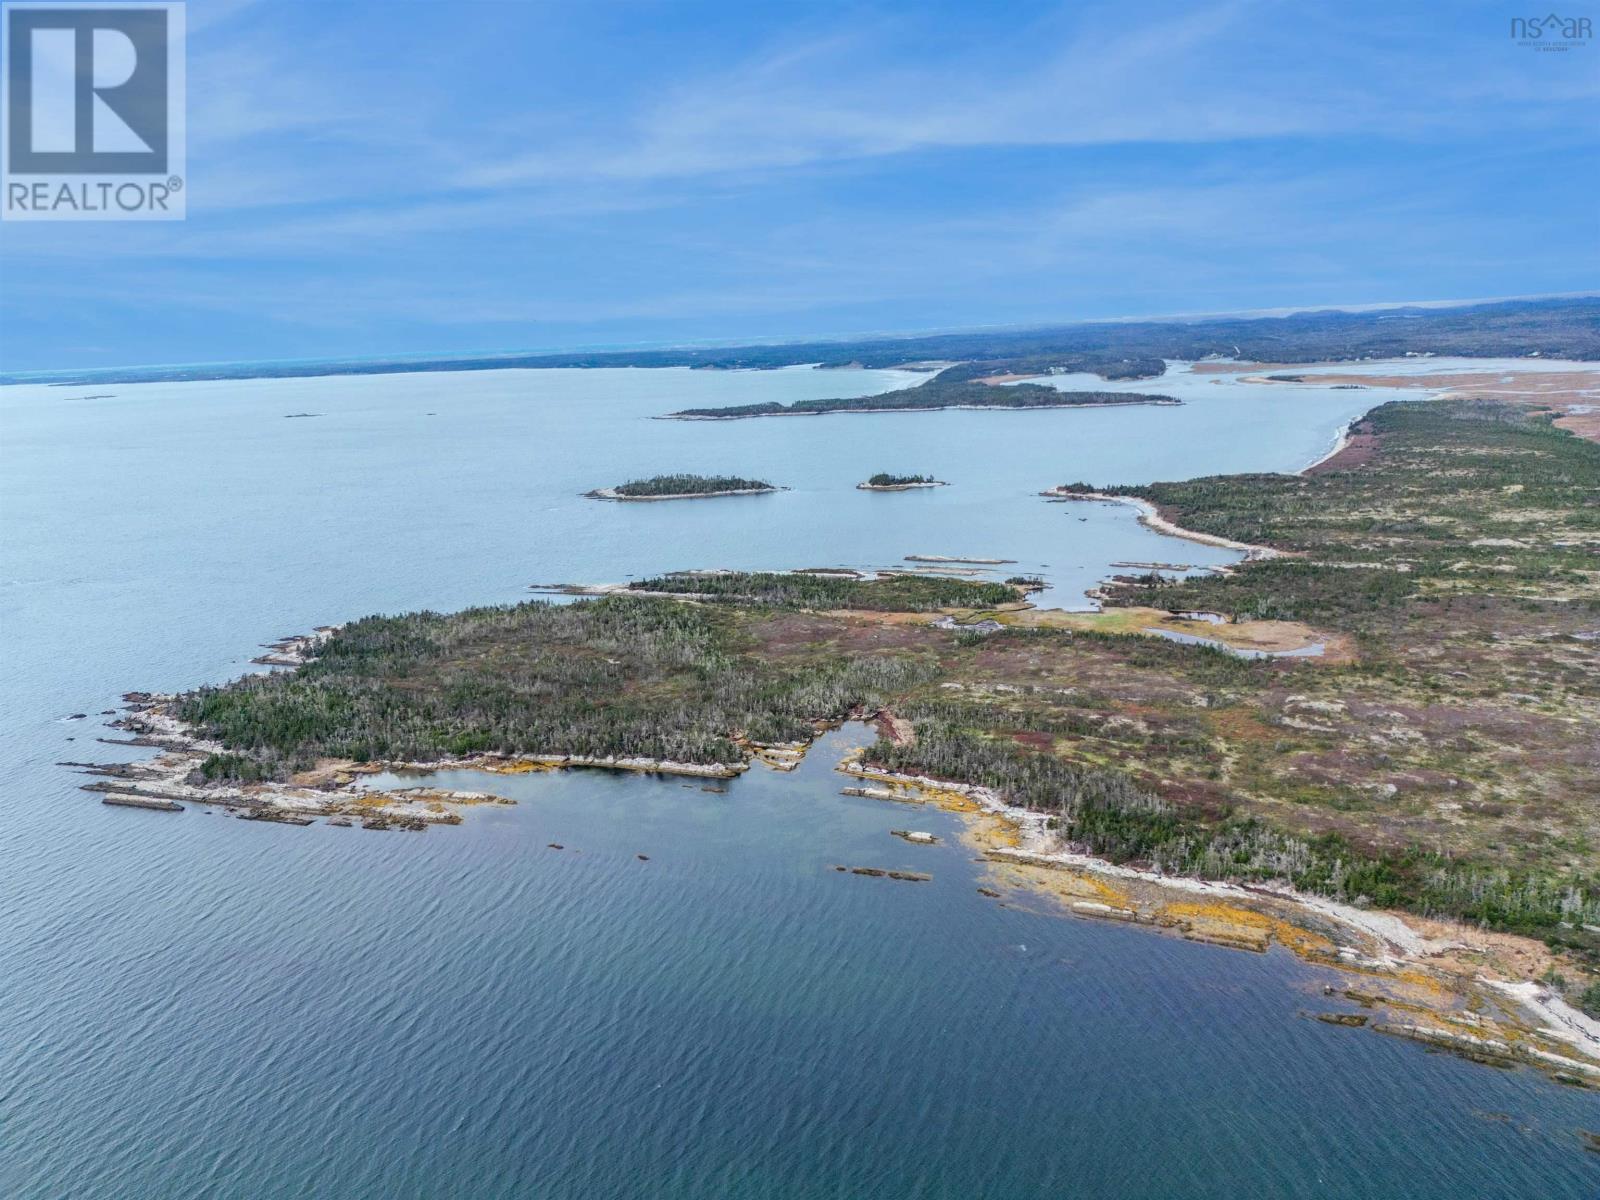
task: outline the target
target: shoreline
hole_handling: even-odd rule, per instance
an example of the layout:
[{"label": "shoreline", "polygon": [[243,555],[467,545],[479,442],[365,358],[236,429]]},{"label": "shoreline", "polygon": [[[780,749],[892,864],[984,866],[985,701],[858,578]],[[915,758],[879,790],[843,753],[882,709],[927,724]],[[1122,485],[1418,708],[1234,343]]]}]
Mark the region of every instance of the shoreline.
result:
[{"label": "shoreline", "polygon": [[[1462,962],[1482,953],[1473,942],[1513,940],[1535,947],[1541,943],[1512,934],[1487,935],[1472,926],[1434,922],[1442,934],[1414,928],[1410,913],[1360,908],[1281,885],[1249,884],[1165,875],[1056,847],[1044,814],[1009,806],[990,788],[880,770],[847,756],[836,769],[850,777],[887,787],[854,789],[854,794],[892,802],[933,803],[964,818],[969,840],[1010,885],[1048,894],[1068,915],[1144,925],[1202,943],[1261,953],[1277,943],[1308,963],[1383,983],[1400,995],[1372,995],[1363,988],[1346,988],[1343,995],[1362,1006],[1396,1011],[1395,1021],[1371,1023],[1374,1031],[1402,1036],[1485,1061],[1530,1066],[1567,1083],[1600,1089],[1600,1024],[1533,980],[1497,978]],[[1339,1024],[1367,1025],[1366,1017],[1302,1013]],[[1503,1012],[1497,1020],[1470,1006],[1487,1000]],[[1547,1048],[1557,1043],[1567,1054]]]},{"label": "shoreline", "polygon": [[957,411],[998,411],[1019,412],[1147,406],[1173,407],[1182,405],[1184,401],[1171,398],[1157,399],[1134,399],[1096,402],[1024,405],[989,405],[955,404],[909,407],[897,406],[791,410],[718,416],[710,414],[665,414],[651,419],[691,421],[722,421],[777,417],[801,417],[852,414],[870,414]]},{"label": "shoreline", "polygon": [[[1356,976],[1342,995],[1360,1005],[1364,1013],[1302,1013],[1334,1024],[1359,1025],[1487,1062],[1531,1066],[1568,1084],[1600,1089],[1600,1025],[1530,978],[1492,967],[1488,947],[1510,943],[1540,948],[1532,939],[1357,907],[1271,883],[1248,884],[1166,875],[1059,847],[1043,813],[1011,806],[990,788],[863,766],[859,750],[845,754],[834,769],[870,785],[853,793],[886,801],[936,804],[965,818],[968,837],[1003,883],[1050,895],[1067,915],[1150,926],[1197,942],[1262,953],[1276,942],[1308,963]],[[367,788],[361,781],[379,774],[429,775],[454,769],[513,775],[582,768],[674,775],[723,783],[758,764],[783,772],[797,767],[815,741],[777,745],[739,741],[749,757],[738,763],[695,764],[637,757],[491,752],[419,762],[324,761],[286,781],[251,783],[195,781],[206,755],[225,751],[171,713],[172,695],[127,693],[125,716],[110,724],[163,753],[142,763],[62,764],[103,778],[83,788],[122,808],[182,812],[188,804],[223,808],[239,818],[302,826],[320,824],[379,830],[425,830],[430,824],[461,825],[463,808],[516,802],[491,792],[430,786]],[[856,718],[900,734],[892,713],[856,714]],[[1364,1010],[1381,1007],[1393,1019],[1369,1022]],[[1374,996],[1366,988],[1380,979],[1386,991]],[[840,722],[817,722],[817,733]]]},{"label": "shoreline", "polygon": [[310,634],[289,635],[272,642],[262,644],[261,648],[269,652],[255,657],[250,660],[253,665],[297,667],[311,660],[319,646],[343,627],[342,625],[317,626]]},{"label": "shoreline", "polygon": [[[1163,516],[1156,505],[1139,497],[1122,496],[1096,492],[1075,492],[1056,487],[1045,490],[1041,495],[1056,500],[1109,502],[1126,504],[1138,509],[1140,523],[1161,534],[1241,552],[1245,555],[1239,565],[1285,557],[1294,557],[1296,552],[1242,542],[1185,528]],[[1341,427],[1328,451],[1294,473],[1300,476],[1313,476],[1335,467],[1342,455],[1356,455],[1355,463],[1363,462],[1370,448],[1361,443],[1373,440],[1360,431],[1365,418],[1357,417]],[[1103,607],[1106,579],[1085,594],[1091,602]],[[1197,568],[1219,574],[1231,573],[1233,566]],[[1146,565],[1135,563],[1112,563],[1113,567]]]},{"label": "shoreline", "polygon": [[127,763],[58,763],[101,779],[82,787],[114,805],[181,812],[186,804],[225,808],[243,818],[306,825],[321,817],[335,825],[360,819],[364,828],[421,830],[430,824],[461,824],[458,807],[516,802],[488,792],[422,787],[376,790],[360,787],[360,779],[376,775],[430,775],[441,771],[468,770],[496,774],[522,774],[553,770],[593,769],[669,775],[725,781],[746,772],[757,760],[771,765],[797,753],[795,747],[741,741],[750,757],[738,763],[691,763],[637,756],[488,752],[423,761],[327,761],[282,781],[195,781],[207,756],[227,752],[224,745],[204,738],[169,710],[174,697],[147,693],[127,693],[124,715],[108,725],[134,735],[126,744],[160,750],[153,759]]},{"label": "shoreline", "polygon": [[1140,513],[1139,522],[1157,532],[1195,542],[1243,552],[1245,562],[1261,561],[1289,556],[1287,552],[1271,547],[1249,544],[1224,537],[1184,528],[1163,517],[1155,504],[1142,498],[1097,492],[1070,491],[1057,487],[1044,491],[1039,494],[1049,499],[1119,503],[1133,507]]},{"label": "shoreline", "polygon": [[1308,475],[1330,462],[1343,452],[1350,443],[1354,427],[1361,418],[1346,423],[1337,434],[1329,450],[1303,467],[1296,473],[1300,475]]},{"label": "shoreline", "polygon": [[1015,564],[1017,560],[1013,559],[911,554],[903,556],[903,561],[909,562],[939,564],[957,564],[991,566]]},{"label": "shoreline", "polygon": [[627,495],[617,492],[615,488],[599,488],[581,494],[586,498],[622,502],[646,502],[739,496],[763,495],[788,490],[784,487],[772,486],[760,488],[707,492],[675,493],[652,495]]},{"label": "shoreline", "polygon": [[933,488],[950,486],[947,481],[934,481],[879,485],[866,482],[855,484],[857,490],[880,492],[896,492],[917,489]]}]

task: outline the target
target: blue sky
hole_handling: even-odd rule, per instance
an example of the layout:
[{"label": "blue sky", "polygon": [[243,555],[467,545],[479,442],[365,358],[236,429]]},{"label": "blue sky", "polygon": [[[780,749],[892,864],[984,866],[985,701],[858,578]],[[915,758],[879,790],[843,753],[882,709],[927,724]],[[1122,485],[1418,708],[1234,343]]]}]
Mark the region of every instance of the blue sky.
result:
[{"label": "blue sky", "polygon": [[1555,54],[1518,47],[1508,30],[1525,5],[1490,3],[955,4],[533,3],[445,0],[194,0],[189,6],[188,220],[182,223],[0,224],[0,367],[8,369],[757,339],[1057,322],[1082,318],[1573,292],[1600,287],[1599,43]]}]

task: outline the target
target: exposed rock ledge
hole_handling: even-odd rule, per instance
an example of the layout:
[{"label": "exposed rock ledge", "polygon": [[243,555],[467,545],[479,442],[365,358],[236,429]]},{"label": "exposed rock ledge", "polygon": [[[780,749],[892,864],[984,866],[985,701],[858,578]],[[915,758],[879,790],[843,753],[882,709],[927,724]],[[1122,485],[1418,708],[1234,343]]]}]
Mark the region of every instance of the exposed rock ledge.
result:
[{"label": "exposed rock ledge", "polygon": [[686,493],[673,493],[653,495],[629,495],[620,493],[614,488],[600,488],[584,493],[587,498],[623,502],[645,502],[738,496],[764,495],[789,489],[776,486],[769,487]]},{"label": "exposed rock ledge", "polygon": [[1510,980],[1490,966],[1477,942],[1490,937],[1524,941],[1511,935],[1488,935],[1473,927],[1409,919],[1405,914],[1360,908],[1279,885],[1242,885],[1177,876],[1111,863],[1061,846],[1043,814],[1009,806],[990,788],[872,769],[848,758],[838,770],[876,786],[846,789],[851,794],[902,802],[937,804],[972,820],[970,836],[1006,882],[1054,894],[1076,916],[1166,928],[1190,940],[1236,949],[1266,951],[1275,941],[1310,963],[1348,973],[1356,980],[1340,994],[1366,1008],[1389,1009],[1393,1020],[1342,1024],[1410,1038],[1475,1059],[1533,1067],[1572,1085],[1600,1088],[1600,1025],[1533,979]]},{"label": "exposed rock ledge", "polygon": [[[575,767],[666,774],[712,779],[730,779],[749,769],[750,762],[699,764],[643,757],[564,754],[502,754],[489,752],[422,762],[327,762],[288,781],[243,782],[205,779],[201,771],[206,758],[226,748],[202,737],[173,713],[174,697],[145,693],[127,694],[128,714],[110,725],[134,735],[131,743],[160,749],[162,753],[147,762],[104,764],[64,764],[103,778],[84,787],[114,805],[180,812],[184,803],[223,807],[253,819],[306,824],[316,817],[361,819],[367,828],[423,829],[430,824],[460,824],[459,807],[490,803],[509,804],[515,801],[491,793],[421,786],[380,790],[363,786],[364,777],[382,773],[426,773],[447,770],[475,770],[498,774],[519,774]],[[752,759],[781,770],[793,770],[804,751],[800,746],[751,744]]]}]

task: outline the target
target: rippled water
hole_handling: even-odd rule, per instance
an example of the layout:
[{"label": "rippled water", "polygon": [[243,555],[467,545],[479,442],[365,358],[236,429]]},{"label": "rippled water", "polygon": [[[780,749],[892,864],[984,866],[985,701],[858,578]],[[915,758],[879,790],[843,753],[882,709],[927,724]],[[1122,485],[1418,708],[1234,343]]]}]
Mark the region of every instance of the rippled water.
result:
[{"label": "rippled water", "polygon": [[[1023,1197],[1579,1197],[1600,1190],[1600,1158],[1580,1150],[1575,1130],[1600,1126],[1596,1101],[1526,1072],[1504,1073],[1296,1015],[1321,1006],[1319,973],[1278,952],[1261,957],[1060,917],[1043,902],[981,898],[981,874],[947,815],[839,795],[832,759],[859,731],[835,733],[794,776],[755,771],[714,793],[693,782],[575,773],[493,781],[522,801],[422,835],[246,824],[194,809],[179,816],[105,808],[54,762],[138,753],[97,744],[96,714],[129,688],[174,689],[238,674],[260,640],[369,611],[516,600],[538,579],[603,579],[679,566],[889,565],[908,552],[1017,558],[1069,603],[1116,559],[1215,562],[1231,556],[1147,533],[1122,509],[1044,503],[1042,486],[1302,466],[1377,393],[1162,381],[1192,400],[1186,408],[799,418],[706,425],[644,419],[682,405],[826,396],[898,385],[889,372],[526,372],[0,390],[0,632],[6,777],[0,845],[0,1191],[7,1197]],[[576,493],[640,473],[682,469],[758,474],[795,488],[778,496],[673,505],[600,505]],[[877,470],[932,471],[954,487],[893,495],[855,493],[852,483]],[[835,863],[932,870],[931,884],[838,875]],[[887,833],[908,825],[941,834],[940,847],[910,846]]]}]

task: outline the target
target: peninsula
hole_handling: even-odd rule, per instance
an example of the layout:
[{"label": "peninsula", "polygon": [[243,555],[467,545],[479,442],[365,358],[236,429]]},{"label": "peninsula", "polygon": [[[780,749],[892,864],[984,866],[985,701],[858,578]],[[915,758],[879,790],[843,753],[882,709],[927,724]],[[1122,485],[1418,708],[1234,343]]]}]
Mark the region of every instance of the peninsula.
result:
[{"label": "peninsula", "polygon": [[722,420],[785,416],[815,416],[843,413],[925,412],[949,409],[988,410],[1029,410],[1094,407],[1113,405],[1178,405],[1182,402],[1169,395],[1110,391],[1065,391],[1035,383],[1000,385],[967,378],[946,378],[941,374],[918,386],[858,397],[797,401],[787,404],[771,402],[710,408],[690,408],[667,415],[664,419],[691,420]]},{"label": "peninsula", "polygon": [[[1222,574],[1176,580],[1154,572],[1111,581],[1102,614],[1039,612],[1026,605],[1026,585],[898,574],[689,572],[639,581],[597,600],[363,618],[306,645],[301,666],[173,696],[133,695],[125,729],[167,750],[155,763],[104,768],[107,794],[226,804],[265,814],[340,812],[363,801],[358,776],[386,767],[456,765],[499,771],[584,766],[724,776],[800,750],[832,722],[872,718],[883,736],[847,767],[880,790],[942,797],[973,816],[984,851],[1006,878],[1062,895],[1080,915],[1174,924],[1190,936],[1258,949],[1269,939],[1338,963],[1357,953],[1370,973],[1398,957],[1461,1005],[1464,987],[1538,999],[1559,1026],[1590,1029],[1560,998],[1600,1016],[1600,796],[1588,731],[1600,727],[1600,575],[1594,568],[1600,446],[1556,425],[1539,403],[1469,398],[1381,405],[1356,423],[1345,449],[1307,474],[1226,476],[1125,488],[1070,484],[1061,493],[1138,500],[1175,529],[1271,550]],[[1468,1030],[1408,1008],[1373,1027],[1471,1053],[1534,1062],[1580,1082],[1600,1076],[1600,1039],[1557,1052],[1500,1015]],[[1227,648],[1286,634],[1329,647],[1320,657],[1243,657]],[[410,822],[477,799],[366,800]],[[1197,614],[1211,617],[1214,645],[1152,636]],[[1338,942],[1354,929],[1381,940],[1383,953]],[[1275,896],[1270,921],[1251,904]]]},{"label": "peninsula", "polygon": [[622,501],[650,501],[764,494],[784,489],[764,481],[731,476],[705,476],[693,474],[672,474],[631,481],[613,487],[596,489],[586,493],[589,498]]}]

